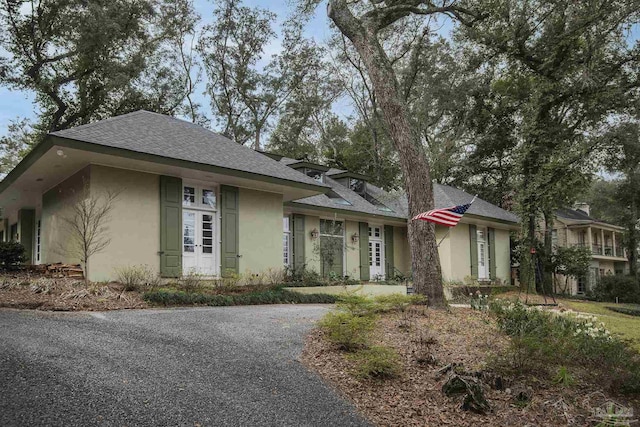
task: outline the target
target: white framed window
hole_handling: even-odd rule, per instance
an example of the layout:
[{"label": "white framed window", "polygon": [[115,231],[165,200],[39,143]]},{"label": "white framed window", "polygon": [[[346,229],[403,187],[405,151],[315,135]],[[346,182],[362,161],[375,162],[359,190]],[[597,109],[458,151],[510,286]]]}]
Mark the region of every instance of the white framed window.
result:
[{"label": "white framed window", "polygon": [[290,219],[288,216],[284,216],[283,219],[283,262],[285,266],[291,266],[291,240]]},{"label": "white framed window", "polygon": [[41,221],[40,218],[37,222],[36,229],[36,235],[35,256],[36,264],[39,264],[41,261]]},{"label": "white framed window", "polygon": [[215,186],[208,186],[188,184],[183,186],[183,207],[203,209],[213,210],[217,210],[217,198]]},{"label": "white framed window", "polygon": [[489,279],[488,257],[487,250],[486,230],[478,228],[477,233],[477,242],[478,264],[478,280]]}]

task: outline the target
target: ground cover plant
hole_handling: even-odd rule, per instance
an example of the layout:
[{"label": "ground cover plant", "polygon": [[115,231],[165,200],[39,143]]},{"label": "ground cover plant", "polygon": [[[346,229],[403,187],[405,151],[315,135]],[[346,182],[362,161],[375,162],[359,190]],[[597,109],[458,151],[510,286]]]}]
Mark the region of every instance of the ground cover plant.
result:
[{"label": "ground cover plant", "polygon": [[[380,310],[381,303],[361,297],[350,297],[338,302],[336,313],[326,318],[308,338],[303,356],[303,362],[344,393],[374,425],[430,426],[439,425],[473,426],[478,425],[514,426],[531,425],[596,425],[599,421],[593,417],[594,411],[605,406],[611,400],[636,410],[640,409],[635,368],[638,354],[591,316],[577,313],[561,314],[535,308],[500,312],[492,301],[492,310],[461,308],[432,310],[423,305],[410,304]],[[332,334],[347,329],[347,342],[357,344],[346,346]]]}]

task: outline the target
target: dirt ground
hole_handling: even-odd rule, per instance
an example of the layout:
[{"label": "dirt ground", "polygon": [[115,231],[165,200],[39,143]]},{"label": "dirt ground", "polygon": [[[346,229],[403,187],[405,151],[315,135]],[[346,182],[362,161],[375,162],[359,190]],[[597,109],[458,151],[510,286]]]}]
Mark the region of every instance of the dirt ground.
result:
[{"label": "dirt ground", "polygon": [[61,311],[97,311],[138,308],[144,308],[148,306],[138,292],[125,292],[122,285],[115,283],[88,284],[83,281],[67,278],[52,278],[21,274],[22,275],[7,275],[0,277],[0,307]]},{"label": "dirt ground", "polygon": [[[598,420],[592,418],[593,410],[606,402],[610,398],[594,387],[578,383],[569,390],[549,381],[503,378],[506,387],[501,391],[484,385],[485,395],[492,409],[492,413],[481,415],[461,409],[462,397],[447,397],[441,390],[447,376],[438,373],[439,369],[451,363],[461,363],[467,371],[481,371],[506,348],[509,339],[500,332],[488,314],[460,308],[448,312],[413,308],[410,313],[392,313],[384,315],[379,321],[375,339],[376,344],[392,347],[399,355],[402,363],[402,375],[396,379],[381,381],[356,379],[353,374],[354,362],[324,339],[322,331],[316,330],[308,337],[302,361],[315,371],[352,401],[373,424],[380,426],[434,426],[438,425],[467,426],[487,425],[496,426],[517,426],[596,425]],[[528,405],[520,405],[514,398],[514,390],[531,387],[532,399]],[[636,406],[617,395],[615,401]]]}]

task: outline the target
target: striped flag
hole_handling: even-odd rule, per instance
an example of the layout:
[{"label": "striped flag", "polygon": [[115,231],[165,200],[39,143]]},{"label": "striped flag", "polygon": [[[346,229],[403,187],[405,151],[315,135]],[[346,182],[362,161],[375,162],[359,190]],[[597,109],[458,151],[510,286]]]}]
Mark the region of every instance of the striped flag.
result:
[{"label": "striped flag", "polygon": [[456,226],[464,214],[469,208],[475,199],[475,196],[470,203],[464,205],[460,205],[448,208],[434,209],[417,215],[411,220],[423,220],[450,227]]}]

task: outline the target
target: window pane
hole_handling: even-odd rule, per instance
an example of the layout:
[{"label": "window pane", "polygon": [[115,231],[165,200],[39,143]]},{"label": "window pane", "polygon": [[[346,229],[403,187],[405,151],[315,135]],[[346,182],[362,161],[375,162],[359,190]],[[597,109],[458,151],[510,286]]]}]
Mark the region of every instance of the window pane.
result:
[{"label": "window pane", "polygon": [[306,169],[306,175],[310,177],[315,180],[322,182],[323,180],[323,173],[320,171],[312,169]]},{"label": "window pane", "polygon": [[213,190],[203,189],[202,192],[202,204],[209,207],[214,208],[216,207],[216,198],[215,193]]},{"label": "window pane", "polygon": [[287,216],[283,217],[283,230],[286,232],[290,231],[290,225],[289,218],[290,217]]},{"label": "window pane", "polygon": [[210,246],[203,246],[203,253],[209,254],[213,253],[212,250],[214,249]]},{"label": "window pane", "polygon": [[186,186],[184,187],[183,198],[183,206],[191,206],[195,204],[195,188]]}]

